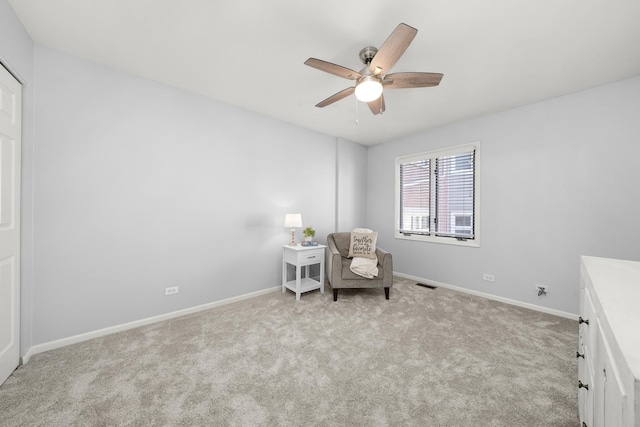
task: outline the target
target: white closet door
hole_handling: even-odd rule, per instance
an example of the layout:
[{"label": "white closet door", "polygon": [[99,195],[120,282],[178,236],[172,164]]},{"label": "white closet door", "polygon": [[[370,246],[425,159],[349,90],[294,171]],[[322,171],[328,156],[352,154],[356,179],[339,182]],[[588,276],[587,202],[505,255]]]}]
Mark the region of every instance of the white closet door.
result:
[{"label": "white closet door", "polygon": [[21,145],[21,84],[0,64],[0,385],[4,382],[19,364],[19,322],[20,314],[19,307],[20,285],[20,181]]}]

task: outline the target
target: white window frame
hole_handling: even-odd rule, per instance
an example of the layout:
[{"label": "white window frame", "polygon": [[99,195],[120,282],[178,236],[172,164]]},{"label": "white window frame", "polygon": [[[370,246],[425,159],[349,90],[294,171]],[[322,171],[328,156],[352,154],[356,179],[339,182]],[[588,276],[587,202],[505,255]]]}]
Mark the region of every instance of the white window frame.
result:
[{"label": "white window frame", "polygon": [[[399,239],[471,247],[480,247],[480,202],[481,152],[480,141],[472,143],[456,146],[448,148],[413,154],[404,156],[396,157],[395,162],[395,214],[394,237]],[[433,159],[463,154],[471,151],[475,151],[474,162],[474,205],[472,217],[474,222],[474,239],[459,239],[452,237],[437,236],[432,234],[427,235],[423,234],[408,234],[400,232],[400,165],[406,163],[414,162],[427,159]]]}]

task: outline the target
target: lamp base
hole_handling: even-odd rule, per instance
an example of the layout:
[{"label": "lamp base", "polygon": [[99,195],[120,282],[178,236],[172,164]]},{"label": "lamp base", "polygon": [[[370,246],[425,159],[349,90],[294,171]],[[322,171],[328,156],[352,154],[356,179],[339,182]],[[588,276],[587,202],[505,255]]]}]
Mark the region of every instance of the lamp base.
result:
[{"label": "lamp base", "polygon": [[292,228],[291,231],[291,240],[289,244],[289,246],[296,246],[295,239],[295,228]]}]

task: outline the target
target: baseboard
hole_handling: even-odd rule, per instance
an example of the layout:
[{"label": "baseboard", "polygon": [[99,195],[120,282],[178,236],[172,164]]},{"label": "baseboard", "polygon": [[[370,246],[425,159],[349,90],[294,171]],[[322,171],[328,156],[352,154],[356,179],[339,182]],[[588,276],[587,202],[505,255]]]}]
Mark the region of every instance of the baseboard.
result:
[{"label": "baseboard", "polygon": [[280,290],[281,286],[270,288],[238,296],[222,300],[204,304],[139,320],[97,330],[32,346],[21,359],[21,364],[27,364],[30,358],[36,354],[89,340],[119,332],[151,324],[183,316],[212,308],[229,304],[256,297]]},{"label": "baseboard", "polygon": [[473,295],[478,296],[512,305],[521,307],[574,320],[578,320],[578,315],[537,305],[532,304],[519,301],[498,296],[478,291],[468,289],[428,279],[401,273],[394,271],[394,275],[403,278],[433,285]]}]

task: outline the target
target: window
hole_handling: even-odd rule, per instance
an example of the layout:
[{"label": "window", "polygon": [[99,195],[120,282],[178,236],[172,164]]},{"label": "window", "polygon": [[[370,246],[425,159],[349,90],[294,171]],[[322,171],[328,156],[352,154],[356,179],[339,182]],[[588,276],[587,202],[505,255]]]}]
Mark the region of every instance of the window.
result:
[{"label": "window", "polygon": [[478,219],[479,196],[478,192],[479,158],[480,144],[476,143],[468,145],[396,158],[396,237],[406,239],[471,246],[479,246]]}]

